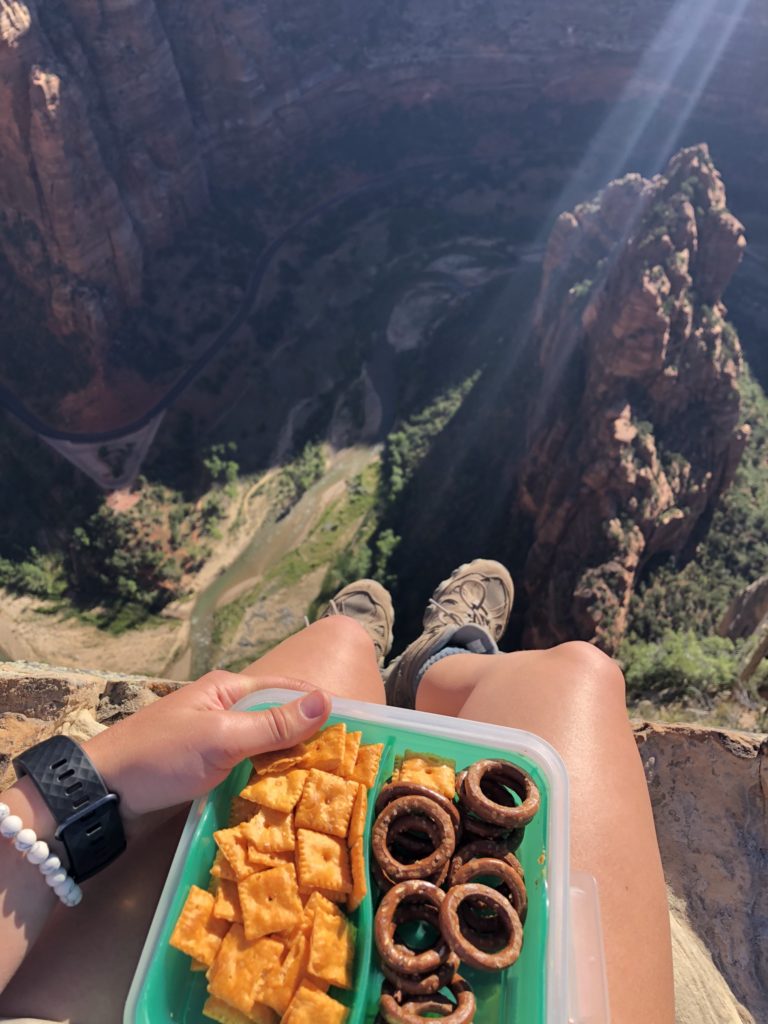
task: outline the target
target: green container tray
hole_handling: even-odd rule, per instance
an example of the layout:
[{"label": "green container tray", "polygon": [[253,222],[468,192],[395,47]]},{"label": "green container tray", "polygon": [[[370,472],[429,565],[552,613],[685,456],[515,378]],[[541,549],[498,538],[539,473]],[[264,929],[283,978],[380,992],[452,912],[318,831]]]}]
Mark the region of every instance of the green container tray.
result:
[{"label": "green container tray", "polygon": [[[344,721],[350,730],[362,730],[363,743],[385,743],[376,785],[370,795],[366,835],[370,836],[375,794],[390,775],[395,758],[408,749],[452,758],[458,770],[483,757],[505,757],[531,773],[541,793],[541,809],[528,827],[517,853],[524,867],[529,904],[522,954],[512,967],[495,975],[465,969],[461,970],[474,987],[478,1005],[475,1024],[566,1024],[568,1011],[568,920],[569,904],[567,778],[561,759],[547,743],[529,733],[480,723],[335,699],[330,722]],[[213,792],[195,802],[191,809],[137,967],[124,1012],[124,1024],[211,1024],[201,1011],[207,994],[204,974],[191,972],[189,958],[167,944],[191,884],[207,889],[210,868],[216,851],[213,832],[227,825],[231,798],[246,785],[251,763],[243,762]],[[345,994],[334,988],[333,995],[350,1007],[349,1024],[369,1024],[376,1016],[382,979],[373,942],[373,892],[369,883],[369,895],[351,917],[358,934],[354,991]],[[254,711],[296,698],[292,691],[271,690],[252,695],[235,705],[238,710]]]}]

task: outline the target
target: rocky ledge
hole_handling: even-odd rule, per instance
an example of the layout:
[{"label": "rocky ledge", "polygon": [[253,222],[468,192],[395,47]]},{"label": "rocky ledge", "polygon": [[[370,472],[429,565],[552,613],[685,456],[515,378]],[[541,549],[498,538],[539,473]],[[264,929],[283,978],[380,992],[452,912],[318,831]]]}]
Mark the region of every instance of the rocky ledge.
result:
[{"label": "rocky ledge", "polygon": [[[768,862],[768,737],[683,725],[659,725],[639,721],[633,727],[649,785],[669,893],[675,963],[678,1024],[745,1024],[768,1020],[768,891],[764,884]],[[95,671],[79,671],[21,662],[0,663],[0,788],[14,778],[10,760],[17,751],[59,730],[82,740],[182,684]]]}]

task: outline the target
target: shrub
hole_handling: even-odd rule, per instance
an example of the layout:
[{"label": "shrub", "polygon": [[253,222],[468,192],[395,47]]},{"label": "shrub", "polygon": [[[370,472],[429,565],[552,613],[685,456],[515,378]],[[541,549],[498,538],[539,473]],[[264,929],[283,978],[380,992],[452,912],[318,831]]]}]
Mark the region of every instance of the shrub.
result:
[{"label": "shrub", "polygon": [[629,695],[634,699],[660,699],[666,702],[687,698],[705,701],[734,686],[738,677],[739,655],[737,645],[729,639],[717,636],[697,637],[692,630],[678,632],[667,629],[657,641],[646,641],[632,637],[624,640],[618,654],[618,659],[623,668]]}]

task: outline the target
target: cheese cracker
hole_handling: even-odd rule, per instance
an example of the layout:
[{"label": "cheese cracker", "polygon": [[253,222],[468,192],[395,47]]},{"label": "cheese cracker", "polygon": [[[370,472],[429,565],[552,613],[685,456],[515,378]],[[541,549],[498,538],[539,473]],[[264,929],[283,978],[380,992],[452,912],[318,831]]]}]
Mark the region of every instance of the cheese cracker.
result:
[{"label": "cheese cracker", "polygon": [[254,867],[248,863],[247,856],[248,842],[242,830],[243,826],[214,831],[213,838],[232,869],[235,879],[239,881],[253,873]]},{"label": "cheese cracker", "polygon": [[346,836],[350,817],[357,792],[357,783],[340,778],[324,771],[312,769],[308,775],[301,798],[295,811],[295,824],[297,828],[307,828],[330,835],[341,837]]},{"label": "cheese cracker", "polygon": [[374,785],[384,747],[383,743],[360,746],[352,778],[357,781],[363,783],[368,790]]},{"label": "cheese cracker", "polygon": [[214,996],[209,996],[202,1009],[203,1015],[220,1024],[277,1024],[279,1017],[267,1006],[254,1006],[248,1014],[243,1013]]},{"label": "cheese cracker", "polygon": [[308,772],[302,768],[286,772],[284,775],[271,775],[259,777],[242,790],[240,796],[257,804],[285,813],[292,811],[300,799]]},{"label": "cheese cracker", "polygon": [[210,870],[211,876],[215,879],[220,879],[236,880],[236,876],[229,862],[220,849],[217,849],[213,864]]},{"label": "cheese cracker", "polygon": [[359,907],[368,891],[365,858],[364,840],[361,836],[350,846],[350,859],[353,884],[347,900],[347,909],[352,912]]},{"label": "cheese cracker", "polygon": [[417,754],[406,750],[397,778],[397,782],[409,782],[419,784],[439,793],[448,799],[453,801],[456,791],[455,764],[436,757]]},{"label": "cheese cracker", "polygon": [[303,889],[318,888],[346,894],[351,890],[351,875],[348,852],[345,841],[335,837],[305,829],[297,829],[297,863],[299,883]]},{"label": "cheese cracker", "polygon": [[277,867],[284,863],[289,863],[293,864],[294,860],[293,851],[288,851],[277,853],[268,853],[257,849],[248,843],[247,852],[247,860],[257,871],[272,867]]},{"label": "cheese cracker", "polygon": [[348,1014],[347,1008],[321,991],[319,987],[305,981],[298,989],[282,1019],[282,1024],[343,1024]]},{"label": "cheese cracker", "polygon": [[355,945],[354,930],[351,924],[335,906],[331,910],[327,904],[321,904],[316,907],[310,939],[308,970],[311,975],[327,981],[332,985],[348,989],[352,989]]},{"label": "cheese cracker", "polygon": [[293,865],[285,865],[254,874],[237,885],[242,910],[245,933],[250,941],[265,935],[287,930],[300,923],[303,917],[303,907],[300,899]]},{"label": "cheese cracker", "polygon": [[283,944],[264,937],[258,941],[251,941],[247,937],[242,926],[236,923],[230,928],[208,973],[208,992],[249,1016],[255,1000],[255,991],[264,974],[277,966],[283,951]]},{"label": "cheese cracker", "polygon": [[285,1013],[300,983],[306,974],[309,957],[309,940],[307,935],[299,933],[290,947],[282,965],[263,997],[264,1002],[281,1015]]},{"label": "cheese cracker", "polygon": [[367,797],[367,790],[363,783],[357,783],[357,792],[351,813],[347,835],[348,843],[352,844],[364,835],[368,804]]},{"label": "cheese cracker", "polygon": [[214,917],[231,922],[242,922],[242,916],[236,882],[220,878],[216,891],[213,912]]},{"label": "cheese cracker", "polygon": [[317,768],[328,771],[335,771],[343,758],[346,730],[344,723],[338,723],[324,730],[311,739],[286,750],[257,755],[250,759],[259,773],[268,774],[281,774],[294,769]]},{"label": "cheese cracker", "polygon": [[287,852],[295,848],[295,838],[292,819],[291,815],[264,807],[259,807],[256,814],[241,826],[242,834],[246,837],[249,844],[259,851],[269,853]]},{"label": "cheese cracker", "polygon": [[229,928],[229,923],[213,917],[214,899],[212,894],[192,885],[169,941],[172,946],[197,960],[210,966],[214,961],[216,955]]},{"label": "cheese cracker", "polygon": [[351,779],[353,775],[362,738],[362,732],[358,731],[346,733],[345,740],[344,753],[337,772],[340,777],[347,779]]}]

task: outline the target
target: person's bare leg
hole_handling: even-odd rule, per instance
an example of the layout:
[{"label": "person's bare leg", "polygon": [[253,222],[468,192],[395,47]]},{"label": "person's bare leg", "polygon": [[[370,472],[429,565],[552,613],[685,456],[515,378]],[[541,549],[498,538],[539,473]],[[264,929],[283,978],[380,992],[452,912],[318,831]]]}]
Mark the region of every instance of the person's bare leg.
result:
[{"label": "person's bare leg", "polygon": [[[124,856],[84,886],[84,900],[77,909],[57,909],[32,951],[0,998],[0,1016],[34,1016],[56,1020],[71,1020],[78,1024],[118,1024],[122,1019],[123,1006],[143,942],[159,898],[186,814],[181,812],[167,819],[130,845]],[[316,622],[283,642],[243,672],[259,678],[280,675],[321,687],[338,696],[353,697],[370,703],[384,703],[384,692],[371,639],[358,623],[346,616],[332,616]]]},{"label": "person's bare leg", "polygon": [[589,644],[573,642],[548,650],[496,655],[456,654],[441,660],[427,671],[417,691],[416,709],[520,728],[540,735],[559,751],[568,769],[571,791],[571,865],[597,877],[605,941],[612,1020],[615,1024],[673,1024],[674,1003],[668,910],[663,876],[649,797],[641,763],[626,714],[623,677],[616,663]]},{"label": "person's bare leg", "polygon": [[371,639],[359,623],[343,614],[320,619],[282,642],[244,670],[242,674],[258,677],[281,675],[308,681],[336,696],[352,698],[371,703],[385,704],[384,688]]}]

